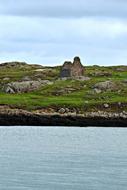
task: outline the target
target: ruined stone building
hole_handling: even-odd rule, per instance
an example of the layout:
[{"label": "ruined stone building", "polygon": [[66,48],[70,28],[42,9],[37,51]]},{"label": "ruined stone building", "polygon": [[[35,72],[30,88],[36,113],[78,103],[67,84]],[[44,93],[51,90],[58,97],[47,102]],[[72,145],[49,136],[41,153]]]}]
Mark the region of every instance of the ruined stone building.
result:
[{"label": "ruined stone building", "polygon": [[62,67],[60,75],[61,78],[70,77],[68,78],[72,77],[71,78],[83,76],[84,74],[84,69],[83,65],[82,65],[79,57],[75,57],[73,63],[68,61],[65,62]]}]

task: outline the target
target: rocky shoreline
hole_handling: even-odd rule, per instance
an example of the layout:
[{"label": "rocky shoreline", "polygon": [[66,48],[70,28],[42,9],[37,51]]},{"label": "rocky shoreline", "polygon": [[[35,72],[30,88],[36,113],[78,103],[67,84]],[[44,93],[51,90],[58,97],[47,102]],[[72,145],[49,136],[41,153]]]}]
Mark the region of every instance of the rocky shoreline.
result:
[{"label": "rocky shoreline", "polygon": [[63,126],[70,127],[68,126],[83,127],[90,127],[88,126],[97,127],[127,127],[127,112],[123,111],[118,113],[114,112],[99,111],[95,112],[86,112],[82,114],[72,113],[65,113],[53,112],[51,113],[39,110],[34,111],[32,112],[20,109],[14,109],[4,106],[0,108],[0,126]]}]

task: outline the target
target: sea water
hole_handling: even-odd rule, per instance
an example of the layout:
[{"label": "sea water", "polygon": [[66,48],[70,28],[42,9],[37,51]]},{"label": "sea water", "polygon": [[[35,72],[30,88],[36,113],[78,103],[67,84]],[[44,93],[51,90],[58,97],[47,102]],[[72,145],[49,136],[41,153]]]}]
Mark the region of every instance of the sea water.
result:
[{"label": "sea water", "polygon": [[0,127],[0,190],[127,190],[127,128],[87,128],[41,127]]}]

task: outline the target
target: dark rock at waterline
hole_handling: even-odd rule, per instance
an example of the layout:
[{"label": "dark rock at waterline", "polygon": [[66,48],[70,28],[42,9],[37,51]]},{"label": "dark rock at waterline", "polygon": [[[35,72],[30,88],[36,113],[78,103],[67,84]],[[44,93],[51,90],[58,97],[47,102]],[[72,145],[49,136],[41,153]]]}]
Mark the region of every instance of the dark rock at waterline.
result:
[{"label": "dark rock at waterline", "polygon": [[65,115],[67,116],[59,115],[46,115],[28,114],[29,115],[25,114],[21,113],[22,114],[0,114],[0,125],[3,126],[67,126],[65,127],[73,126],[86,127],[90,126],[94,127],[127,127],[127,118],[117,117],[113,117],[107,118],[103,116],[87,117],[78,116],[74,115]]}]

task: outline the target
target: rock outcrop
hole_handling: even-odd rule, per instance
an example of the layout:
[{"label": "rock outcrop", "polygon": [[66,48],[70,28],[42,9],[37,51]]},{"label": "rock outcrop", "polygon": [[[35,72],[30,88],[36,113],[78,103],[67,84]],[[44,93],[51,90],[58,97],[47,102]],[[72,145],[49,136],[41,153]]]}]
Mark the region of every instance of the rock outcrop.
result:
[{"label": "rock outcrop", "polygon": [[82,65],[79,57],[75,57],[73,63],[71,62],[66,61],[63,65],[61,70],[60,77],[63,78],[67,78],[65,77],[70,78],[74,78],[79,77],[84,75],[84,69],[83,65]]},{"label": "rock outcrop", "polygon": [[13,109],[6,106],[7,107],[1,107],[0,105],[0,126],[50,126],[68,126],[66,127],[72,126],[89,127],[87,126],[104,127],[127,127],[126,122],[127,124],[127,113],[126,111],[120,112],[112,112],[104,111],[90,112],[86,112],[83,114],[78,114],[74,111],[68,113],[69,110],[65,108],[61,108],[56,112],[51,113],[47,112],[44,110],[37,110],[33,112],[27,111],[28,110],[17,109]]},{"label": "rock outcrop", "polygon": [[13,82],[9,83],[4,86],[3,91],[7,93],[24,93],[33,91],[38,89],[45,85],[49,85],[53,83],[47,80],[41,80],[39,81],[29,81],[17,82]]},{"label": "rock outcrop", "polygon": [[2,63],[0,64],[0,68],[6,67],[7,68],[21,67],[23,67],[27,65],[27,63],[25,62],[20,62],[16,61],[14,62],[8,62]]},{"label": "rock outcrop", "polygon": [[116,83],[111,81],[103,81],[105,82],[100,82],[96,84],[95,84],[93,88],[98,90],[105,91],[113,91],[117,89],[118,87]]}]

